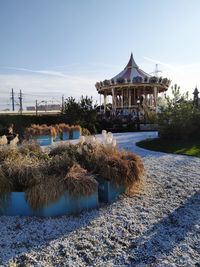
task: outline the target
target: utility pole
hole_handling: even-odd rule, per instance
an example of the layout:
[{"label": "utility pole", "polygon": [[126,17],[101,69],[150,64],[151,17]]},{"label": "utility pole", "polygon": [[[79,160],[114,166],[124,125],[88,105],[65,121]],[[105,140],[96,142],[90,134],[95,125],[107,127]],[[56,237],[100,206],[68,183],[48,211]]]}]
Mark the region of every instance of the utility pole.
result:
[{"label": "utility pole", "polygon": [[38,103],[36,99],[35,104],[36,116],[38,115]]},{"label": "utility pole", "polygon": [[19,111],[21,115],[23,110],[22,104],[22,100],[23,100],[22,96],[22,92],[20,88],[19,99],[19,103],[20,107]]},{"label": "utility pole", "polygon": [[64,95],[62,95],[62,101],[61,112],[63,115],[64,111]]},{"label": "utility pole", "polygon": [[12,111],[16,110],[15,109],[14,96],[14,91],[12,87],[11,95],[12,107]]}]

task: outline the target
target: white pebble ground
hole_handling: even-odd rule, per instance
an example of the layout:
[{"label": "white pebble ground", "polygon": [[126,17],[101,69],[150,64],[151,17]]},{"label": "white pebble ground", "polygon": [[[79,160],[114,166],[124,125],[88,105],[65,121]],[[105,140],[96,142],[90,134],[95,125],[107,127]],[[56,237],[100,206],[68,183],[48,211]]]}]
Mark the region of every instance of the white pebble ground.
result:
[{"label": "white pebble ground", "polygon": [[21,217],[0,217],[0,266],[102,266],[160,266],[200,266],[200,158],[191,157],[160,153],[141,149],[135,146],[136,141],[150,137],[155,137],[157,133],[150,132],[146,133],[127,133],[114,135],[120,148],[128,149],[142,156],[144,161],[146,172],[146,181],[140,193],[132,197],[122,197],[114,203],[96,210],[85,212],[76,217],[39,218]]}]

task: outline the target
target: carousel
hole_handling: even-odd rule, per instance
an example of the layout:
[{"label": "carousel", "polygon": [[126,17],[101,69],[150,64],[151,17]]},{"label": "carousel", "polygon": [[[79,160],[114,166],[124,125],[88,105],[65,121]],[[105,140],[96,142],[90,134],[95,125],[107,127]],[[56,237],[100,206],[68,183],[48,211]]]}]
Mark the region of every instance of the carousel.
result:
[{"label": "carousel", "polygon": [[101,99],[103,94],[103,112],[106,113],[107,100],[110,95],[112,99],[112,114],[122,114],[126,115],[131,114],[138,111],[138,109],[143,110],[147,109],[152,111],[156,111],[158,94],[167,91],[171,81],[166,78],[158,77],[156,71],[154,76],[147,73],[140,69],[135,62],[132,53],[129,61],[124,70],[117,75],[111,79],[102,81],[96,83],[95,86],[97,90],[100,95],[100,107],[101,105]]}]

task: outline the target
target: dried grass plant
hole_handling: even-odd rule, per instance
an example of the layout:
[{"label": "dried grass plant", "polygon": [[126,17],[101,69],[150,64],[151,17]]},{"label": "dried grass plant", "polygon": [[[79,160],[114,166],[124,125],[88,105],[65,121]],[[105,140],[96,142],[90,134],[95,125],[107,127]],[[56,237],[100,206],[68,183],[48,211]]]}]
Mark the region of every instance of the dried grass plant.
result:
[{"label": "dried grass plant", "polygon": [[71,127],[67,124],[63,123],[61,124],[59,124],[59,128],[62,133],[63,131],[66,132],[70,132]]},{"label": "dried grass plant", "polygon": [[56,146],[52,148],[50,148],[49,156],[52,156],[61,155],[65,152],[69,150],[69,145],[71,144],[67,143],[62,143],[60,144],[59,144]]},{"label": "dried grass plant", "polygon": [[92,194],[96,191],[97,191],[98,185],[98,184],[93,175],[90,174],[78,164],[74,164],[70,169],[66,176],[65,175],[64,181],[66,185],[66,188],[70,195],[75,198],[78,197],[84,196],[88,196]]},{"label": "dried grass plant", "polygon": [[7,158],[11,158],[9,159],[13,160],[18,157],[19,153],[17,149],[15,148],[17,147],[3,146],[1,147],[0,148],[0,163],[1,165],[3,161],[4,162]]},{"label": "dried grass plant", "polygon": [[96,169],[95,172],[96,172],[103,178],[109,181],[114,184],[121,186],[122,185],[126,187],[128,187],[132,186],[134,182],[139,181],[142,176],[144,172],[144,167],[142,161],[139,156],[136,155],[130,152],[123,152],[113,148],[111,149],[103,147],[104,148],[99,149],[95,155],[95,161],[94,165],[96,165]]},{"label": "dried grass plant", "polygon": [[18,152],[22,154],[22,155],[26,155],[32,153],[32,152],[35,153],[42,153],[42,150],[39,144],[34,140],[30,140],[30,141],[25,140],[21,143],[23,144],[18,148]]},{"label": "dried grass plant", "polygon": [[56,133],[56,129],[52,126],[48,126],[45,124],[40,125],[32,124],[31,127],[26,128],[25,131],[25,135],[27,139],[34,138],[32,137],[43,135],[49,135],[55,137],[56,137],[57,131]]},{"label": "dried grass plant", "polygon": [[65,185],[62,178],[55,175],[46,175],[40,182],[30,187],[25,191],[26,199],[32,209],[36,210],[46,206],[51,203],[55,202],[56,201],[64,194],[66,190]]},{"label": "dried grass plant", "polygon": [[144,172],[144,167],[140,157],[131,152],[121,151],[114,146],[103,144],[97,141],[95,137],[83,137],[78,144],[74,145],[69,143],[60,145],[52,149],[47,156],[35,142],[24,142],[19,149],[1,146],[0,149],[0,196],[3,196],[12,191],[25,191],[28,202],[33,209],[37,209],[45,206],[49,203],[56,201],[67,191],[73,197],[87,196],[93,193],[97,190],[97,183],[93,175],[98,176],[116,185],[122,185],[130,188],[135,182],[139,182]]},{"label": "dried grass plant", "polygon": [[13,160],[12,158],[7,158],[2,164],[2,169],[7,179],[8,180],[9,180],[12,185],[12,190],[21,192],[32,186],[42,179],[43,175],[40,169],[40,163],[35,159],[28,156],[21,156],[19,153],[19,156]]},{"label": "dried grass plant", "polygon": [[19,142],[19,139],[17,135],[12,141],[11,139],[9,146],[12,147],[16,147],[18,142]]},{"label": "dried grass plant", "polygon": [[69,155],[68,153],[64,153],[60,155],[56,155],[49,160],[46,165],[43,166],[43,169],[44,173],[50,174],[54,174],[59,176],[67,173],[67,172],[72,165],[73,165],[74,161]]},{"label": "dried grass plant", "polygon": [[7,137],[4,135],[0,137],[0,145],[6,145],[8,142]]},{"label": "dried grass plant", "polygon": [[4,171],[3,170],[2,166],[0,166],[0,196],[8,193],[12,191],[12,187],[13,187],[11,179],[10,181],[7,176],[6,176]]}]

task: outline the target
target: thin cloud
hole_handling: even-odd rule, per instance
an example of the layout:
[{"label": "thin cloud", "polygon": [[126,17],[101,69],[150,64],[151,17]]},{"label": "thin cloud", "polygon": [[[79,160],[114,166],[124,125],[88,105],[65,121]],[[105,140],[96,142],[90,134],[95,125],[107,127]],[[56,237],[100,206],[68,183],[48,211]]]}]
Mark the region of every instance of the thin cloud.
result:
[{"label": "thin cloud", "polygon": [[65,77],[67,76],[62,73],[57,71],[47,70],[34,70],[25,68],[13,67],[5,67],[5,69],[20,71],[35,73],[40,74],[50,75],[55,76],[61,77]]}]

